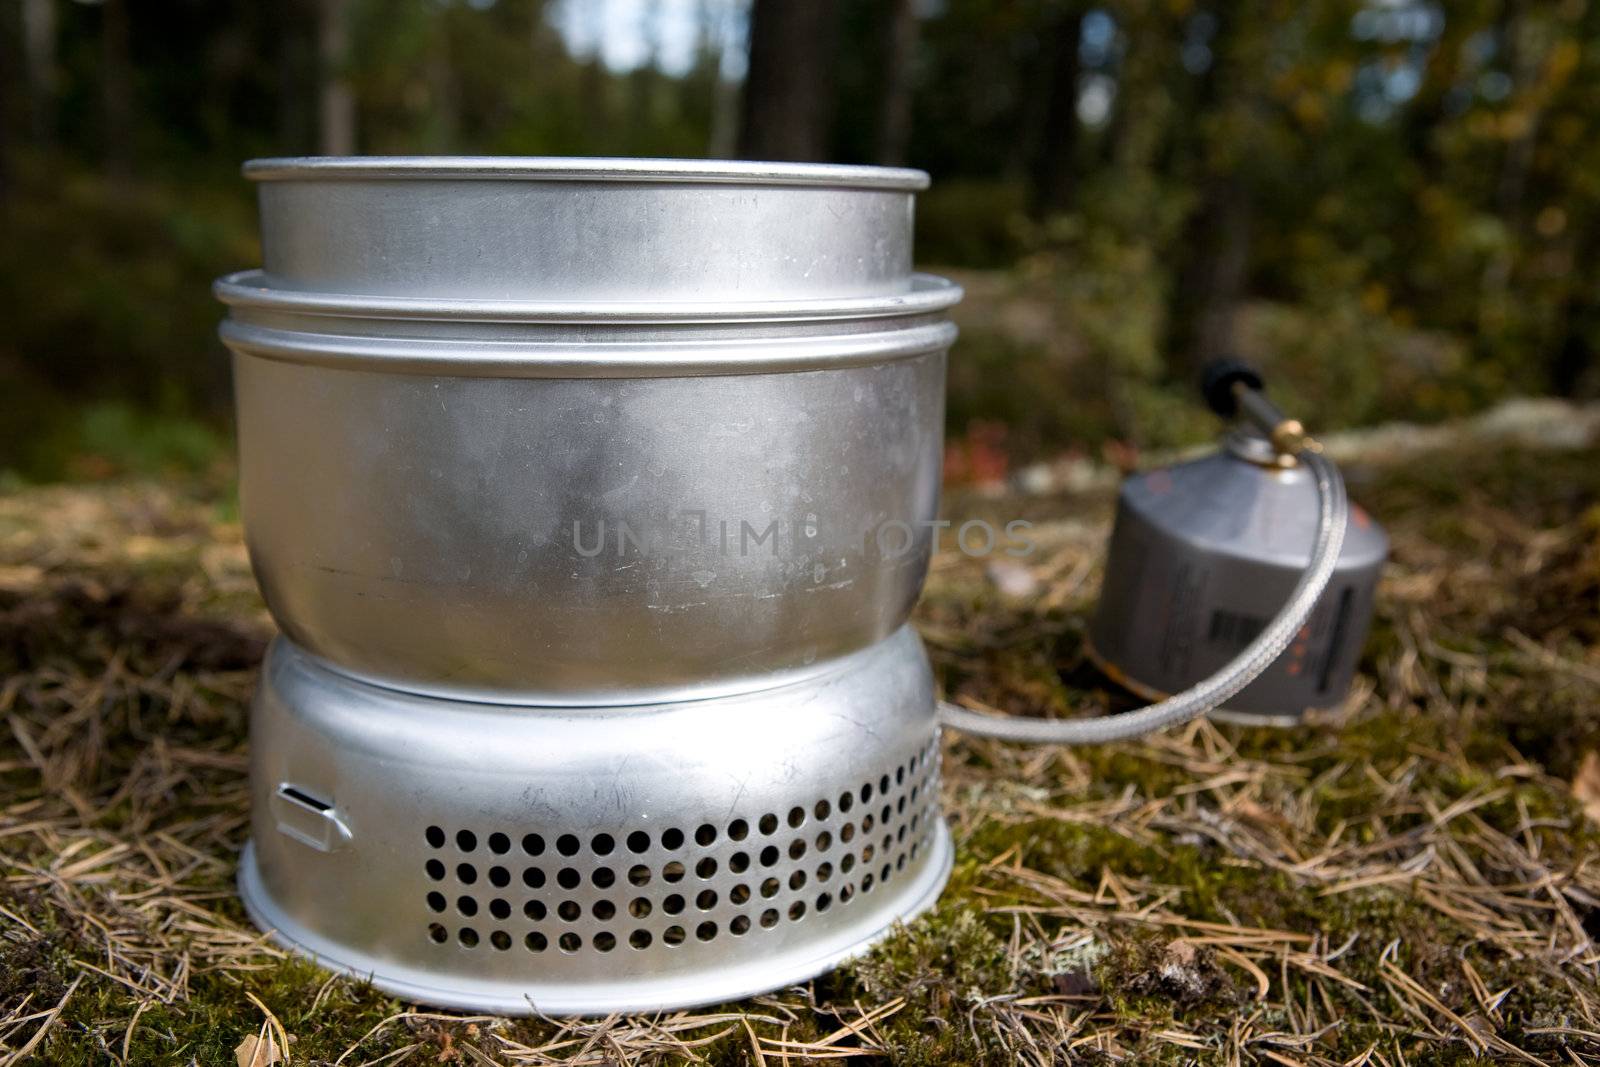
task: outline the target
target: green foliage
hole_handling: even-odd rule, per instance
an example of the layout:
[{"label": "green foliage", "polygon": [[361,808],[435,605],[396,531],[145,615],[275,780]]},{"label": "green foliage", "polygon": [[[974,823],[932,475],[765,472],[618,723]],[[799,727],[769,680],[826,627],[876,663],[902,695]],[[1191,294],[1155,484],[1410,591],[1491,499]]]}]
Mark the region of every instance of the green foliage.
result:
[{"label": "green foliage", "polygon": [[[1600,294],[1591,277],[1600,237],[1600,4],[1578,0],[1541,4],[1251,0],[1241,4],[1139,0],[955,0],[918,9],[909,159],[936,177],[918,205],[919,258],[933,266],[1007,271],[1004,299],[967,313],[952,367],[951,428],[1003,422],[1010,452],[1035,456],[1117,440],[1145,446],[1188,442],[1211,431],[1189,396],[1196,361],[1227,346],[1268,367],[1283,398],[1322,427],[1470,413],[1509,393],[1600,391]],[[698,7],[688,70],[611,70],[597,55],[571,53],[557,17],[605,28],[589,6],[541,0],[349,0],[347,62],[320,71],[318,5],[217,4],[128,8],[128,48],[118,63],[104,5],[58,5],[56,93],[43,109],[27,90],[0,102],[9,123],[1,186],[0,363],[16,412],[0,428],[0,468],[43,478],[96,469],[52,452],[80,441],[80,405],[112,402],[221,429],[228,409],[226,373],[206,286],[215,275],[260,262],[242,158],[316,151],[320,87],[326,72],[345,79],[356,101],[358,150],[373,153],[443,152],[697,156],[724,149],[737,87],[720,79],[735,8]],[[875,162],[890,15],[867,0],[843,0],[828,97],[834,158]],[[1038,161],[1066,137],[1072,178],[1062,195],[1042,198]],[[1051,87],[1069,58],[1081,92],[1076,122],[1051,116]],[[647,50],[661,48],[665,15],[645,13],[633,31]],[[1043,309],[1046,330],[1016,331],[1008,320]],[[1077,19],[1076,50],[1058,31]]]},{"label": "green foliage", "polygon": [[0,423],[0,467],[37,477],[124,470],[152,471],[174,464],[187,468],[201,466],[219,456],[221,414],[228,397],[226,356],[214,333],[221,309],[209,298],[209,283],[223,271],[258,259],[247,190],[157,183],[121,184],[82,168],[64,169],[31,157],[19,171],[13,197],[0,202],[0,225],[9,236],[0,246],[0,315],[9,325],[0,335],[0,369],[8,372],[12,414]]}]

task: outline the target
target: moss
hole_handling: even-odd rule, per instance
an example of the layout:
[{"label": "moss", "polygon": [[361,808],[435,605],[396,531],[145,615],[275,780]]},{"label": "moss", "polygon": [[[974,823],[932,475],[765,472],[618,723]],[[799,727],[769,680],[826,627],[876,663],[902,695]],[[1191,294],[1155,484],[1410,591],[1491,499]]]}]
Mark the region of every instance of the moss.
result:
[{"label": "moss", "polygon": [[[1429,1035],[1386,985],[1386,959],[1460,1015],[1480,1012],[1464,975],[1469,963],[1501,1001],[1504,1039],[1550,1060],[1600,1053],[1580,1037],[1536,1032],[1582,1020],[1593,983],[1582,954],[1554,958],[1540,947],[1572,933],[1541,896],[1520,913],[1528,931],[1503,942],[1432,905],[1409,877],[1348,890],[1303,863],[1322,848],[1364,847],[1358,869],[1393,874],[1416,862],[1430,879],[1455,877],[1425,850],[1477,866],[1489,889],[1514,894],[1536,881],[1494,842],[1528,850],[1579,923],[1600,933],[1586,874],[1600,859],[1600,834],[1582,816],[1563,779],[1600,737],[1594,690],[1577,671],[1554,669],[1507,633],[1514,629],[1580,663],[1595,650],[1574,609],[1590,587],[1594,523],[1582,494],[1600,491],[1592,457],[1445,456],[1370,480],[1358,492],[1392,526],[1399,563],[1361,667],[1378,694],[1337,722],[1285,731],[1243,729],[1054,753],[954,742],[945,764],[959,847],[952,883],[937,907],[865,956],[795,991],[732,1005],[758,1037],[814,1042],[875,1007],[902,1002],[869,1029],[887,1064],[1013,1064],[1022,1049],[1067,1062],[1225,1062],[1242,1018],[1258,1033],[1305,1034],[1304,1003],[1339,1025],[1283,1055],[1345,1062],[1374,1046],[1394,1063],[1471,1062],[1474,1050],[1444,1021]],[[264,637],[247,603],[201,579],[199,548],[220,506],[206,495],[175,516],[136,519],[166,546],[155,565],[79,558],[73,548],[48,548],[70,563],[33,583],[0,587],[0,675],[18,679],[0,698],[65,786],[46,789],[29,748],[0,729],[0,781],[9,796],[0,906],[23,921],[0,928],[0,1011],[48,1009],[78,983],[40,1059],[73,1066],[119,1058],[126,1037],[129,1062],[223,1064],[263,1020],[257,997],[293,1036],[296,1063],[366,1062],[415,1044],[414,1062],[462,1063],[503,1056],[495,1032],[537,1047],[559,1031],[540,1019],[479,1023],[429,1017],[372,1028],[408,1006],[298,961],[246,948],[215,955],[183,926],[196,913],[221,926],[247,926],[231,890],[232,858],[243,839],[244,706]],[[940,574],[923,609],[946,688],[1017,714],[1080,715],[1130,705],[1082,657],[1083,600],[1041,611],[1002,601],[961,561]],[[1273,989],[1258,1003],[1254,979],[1224,953],[1193,942],[1196,921],[1286,931],[1310,937],[1362,991],[1263,960]],[[65,894],[40,874],[83,838],[129,843],[128,862],[169,840],[184,858],[169,888],[183,903],[128,899],[150,877],[87,879]],[[160,955],[166,974],[188,955],[186,992],[168,1004],[80,965],[106,966],[106,929]],[[1134,902],[1065,908],[1032,887],[1042,877],[1092,895],[1107,871],[1135,894]],[[696,1052],[712,1064],[751,1064],[750,1037],[744,1022]],[[1519,569],[1530,530],[1553,549],[1537,575]],[[27,515],[11,512],[0,546],[34,537]],[[1220,767],[1260,775],[1255,782],[1214,785]],[[205,754],[180,775],[169,773],[173,750]],[[1463,801],[1474,806],[1436,830],[1436,815]],[[1162,1037],[1177,1030],[1199,1037],[1200,1051]],[[1105,500],[1095,498],[1081,512],[1103,519]],[[639,1053],[639,1062],[673,1062],[669,1054]],[[55,828],[30,833],[47,812]]]}]

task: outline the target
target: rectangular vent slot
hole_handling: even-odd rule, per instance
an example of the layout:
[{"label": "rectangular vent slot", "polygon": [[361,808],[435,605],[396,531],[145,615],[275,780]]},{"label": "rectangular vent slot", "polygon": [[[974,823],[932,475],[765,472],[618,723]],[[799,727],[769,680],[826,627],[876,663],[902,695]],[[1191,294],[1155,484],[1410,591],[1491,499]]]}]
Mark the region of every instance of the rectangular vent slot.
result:
[{"label": "rectangular vent slot", "polygon": [[284,784],[279,787],[279,795],[286,799],[302,806],[317,814],[322,814],[332,810],[333,806],[330,802],[322,800],[307,793],[292,785]]}]

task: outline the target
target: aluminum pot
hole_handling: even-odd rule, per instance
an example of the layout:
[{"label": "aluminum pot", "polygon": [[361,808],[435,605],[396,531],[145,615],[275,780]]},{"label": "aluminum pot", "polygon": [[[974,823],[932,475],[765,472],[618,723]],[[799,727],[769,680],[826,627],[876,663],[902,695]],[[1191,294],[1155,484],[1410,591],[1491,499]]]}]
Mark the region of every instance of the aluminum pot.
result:
[{"label": "aluminum pot", "polygon": [[961,290],[910,270],[912,202],[924,173],[861,167],[658,161],[499,159],[297,159],[253,162],[245,172],[260,183],[265,268],[220,279],[215,292],[231,308],[221,334],[234,355],[243,516],[253,568],[278,626],[303,650],[358,679],[434,696],[519,703],[604,706],[705,697],[792,682],[891,635],[904,623],[925,576],[939,487],[946,351],[956,332],[944,315]]}]

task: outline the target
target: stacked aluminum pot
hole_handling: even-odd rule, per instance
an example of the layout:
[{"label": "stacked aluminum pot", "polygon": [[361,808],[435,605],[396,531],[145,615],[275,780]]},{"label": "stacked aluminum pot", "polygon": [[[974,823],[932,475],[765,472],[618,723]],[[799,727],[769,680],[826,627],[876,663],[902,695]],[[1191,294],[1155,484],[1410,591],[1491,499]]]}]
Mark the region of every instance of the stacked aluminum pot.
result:
[{"label": "stacked aluminum pot", "polygon": [[913,196],[925,174],[876,168],[669,161],[403,158],[265,160],[245,167],[259,185],[265,269],[222,278],[216,292],[231,310],[221,334],[234,354],[243,513],[253,568],[279,628],[252,715],[253,835],[239,877],[250,914],[283,943],[410,999],[476,1010],[564,1013],[671,1007],[731,998],[801,980],[854,953],[937,897],[951,854],[938,807],[933,684],[919,641],[904,624],[926,571],[939,489],[947,318],[960,289],[910,270]]}]

